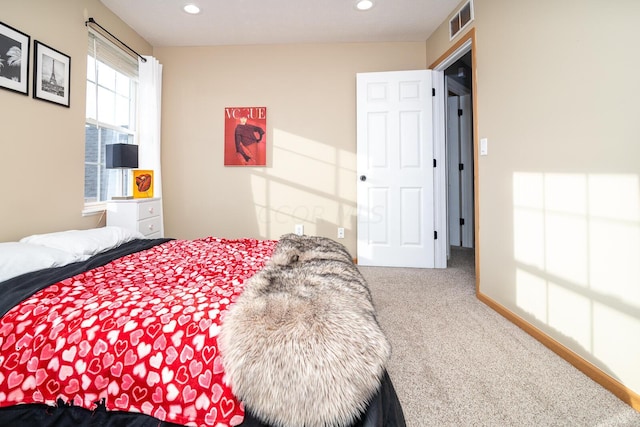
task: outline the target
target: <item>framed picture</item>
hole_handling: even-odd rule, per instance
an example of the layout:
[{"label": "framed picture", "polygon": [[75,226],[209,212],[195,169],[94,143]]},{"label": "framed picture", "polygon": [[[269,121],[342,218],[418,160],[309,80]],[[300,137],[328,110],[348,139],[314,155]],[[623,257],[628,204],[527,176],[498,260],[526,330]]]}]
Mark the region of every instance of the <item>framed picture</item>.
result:
[{"label": "framed picture", "polygon": [[154,190],[153,183],[153,170],[133,170],[133,198],[152,198]]},{"label": "framed picture", "polygon": [[266,166],[266,107],[226,107],[225,112],[224,160],[225,166]]},{"label": "framed picture", "polygon": [[30,37],[14,28],[0,22],[0,87],[6,89],[27,95],[28,93],[28,84]]},{"label": "framed picture", "polygon": [[70,87],[70,66],[71,61],[70,57],[36,40],[34,42],[34,82],[33,97],[39,99],[68,107],[70,99],[69,95]]}]

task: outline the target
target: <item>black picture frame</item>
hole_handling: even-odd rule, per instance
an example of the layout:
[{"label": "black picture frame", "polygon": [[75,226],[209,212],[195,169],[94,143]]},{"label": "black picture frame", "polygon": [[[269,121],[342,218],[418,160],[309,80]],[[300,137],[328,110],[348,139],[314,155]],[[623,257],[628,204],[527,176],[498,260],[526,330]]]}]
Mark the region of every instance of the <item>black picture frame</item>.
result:
[{"label": "black picture frame", "polygon": [[0,21],[0,88],[20,93],[24,95],[28,95],[28,90],[30,47],[31,37],[24,33]]},{"label": "black picture frame", "polygon": [[37,40],[34,40],[34,67],[33,90],[33,97],[41,100],[50,102],[70,108],[70,80],[71,58],[63,53]]}]

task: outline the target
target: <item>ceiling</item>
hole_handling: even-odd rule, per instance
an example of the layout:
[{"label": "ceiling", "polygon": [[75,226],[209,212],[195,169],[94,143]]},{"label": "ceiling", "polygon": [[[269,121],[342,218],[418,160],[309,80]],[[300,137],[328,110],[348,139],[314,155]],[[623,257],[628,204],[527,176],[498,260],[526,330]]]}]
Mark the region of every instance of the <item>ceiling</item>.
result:
[{"label": "ceiling", "polygon": [[[307,43],[425,41],[459,4],[459,0],[374,0],[374,7],[365,13],[355,8],[355,0],[130,0],[101,0],[101,2],[150,43],[153,47]],[[187,3],[197,4],[202,12],[198,15],[189,15],[181,9]]]}]

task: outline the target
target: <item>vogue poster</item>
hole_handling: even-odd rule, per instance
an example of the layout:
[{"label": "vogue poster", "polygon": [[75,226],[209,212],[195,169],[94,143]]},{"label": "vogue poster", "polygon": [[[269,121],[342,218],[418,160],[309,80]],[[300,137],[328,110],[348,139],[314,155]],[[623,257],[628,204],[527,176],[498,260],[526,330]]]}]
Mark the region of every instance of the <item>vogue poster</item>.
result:
[{"label": "vogue poster", "polygon": [[225,109],[224,166],[266,166],[266,107],[227,107]]}]

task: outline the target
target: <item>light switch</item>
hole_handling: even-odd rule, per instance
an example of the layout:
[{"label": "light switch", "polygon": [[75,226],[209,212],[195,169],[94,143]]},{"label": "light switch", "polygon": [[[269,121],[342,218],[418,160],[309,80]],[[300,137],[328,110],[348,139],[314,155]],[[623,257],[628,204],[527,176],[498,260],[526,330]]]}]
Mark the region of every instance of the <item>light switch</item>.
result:
[{"label": "light switch", "polygon": [[480,155],[485,156],[483,155],[488,155],[488,139],[486,138],[481,138],[480,141]]}]

